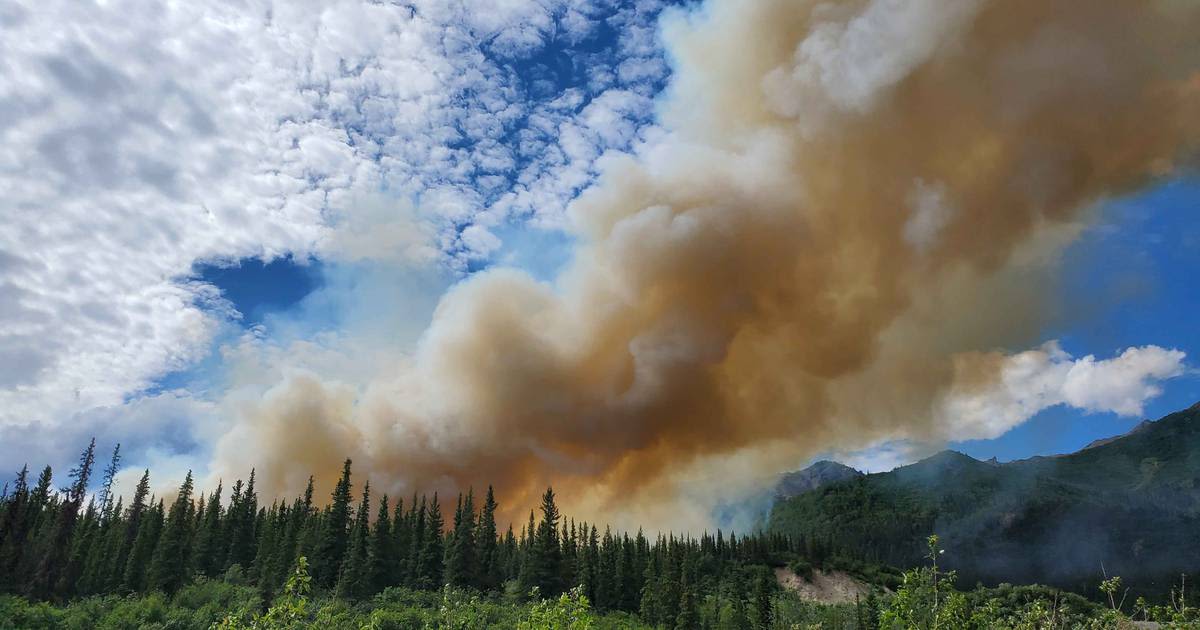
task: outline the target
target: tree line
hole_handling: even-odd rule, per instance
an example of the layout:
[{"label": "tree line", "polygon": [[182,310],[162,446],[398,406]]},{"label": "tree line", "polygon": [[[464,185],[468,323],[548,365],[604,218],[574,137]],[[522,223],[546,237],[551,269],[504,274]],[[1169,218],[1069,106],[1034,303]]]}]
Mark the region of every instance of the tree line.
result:
[{"label": "tree line", "polygon": [[629,534],[566,518],[559,511],[553,489],[547,488],[539,507],[516,532],[511,524],[501,532],[496,520],[498,506],[492,486],[478,497],[472,489],[455,497],[452,513],[439,495],[414,495],[407,500],[373,496],[369,481],[354,494],[349,458],[327,503],[315,503],[312,477],[303,495],[260,506],[253,472],[227,490],[222,486],[197,497],[190,471],[170,504],[150,494],[150,472],[145,470],[129,503],[113,492],[113,480],[120,463],[120,446],[114,449],[96,494],[87,491],[95,463],[95,440],[82,453],[66,487],[54,490],[52,469],[46,466],[34,481],[26,466],[0,496],[0,591],[53,601],[108,594],[175,593],[198,578],[221,579],[256,586],[266,602],[278,595],[299,558],[306,557],[314,588],[351,601],[365,600],[391,587],[433,591],[446,586],[521,597],[553,597],[577,587],[597,611],[627,611],[656,626],[696,628],[699,602],[706,597],[720,596],[736,628],[768,624],[776,581],[767,566],[774,557],[804,549],[783,535],[756,534],[745,536],[722,532],[692,536]]}]

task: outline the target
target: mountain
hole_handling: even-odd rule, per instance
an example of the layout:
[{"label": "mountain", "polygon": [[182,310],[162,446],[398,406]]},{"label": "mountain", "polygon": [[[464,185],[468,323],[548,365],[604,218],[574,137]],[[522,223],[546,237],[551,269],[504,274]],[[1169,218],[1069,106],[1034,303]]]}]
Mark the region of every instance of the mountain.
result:
[{"label": "mountain", "polygon": [[860,471],[840,463],[827,460],[820,460],[801,470],[783,474],[777,483],[775,489],[775,495],[778,500],[790,498],[838,482],[853,479],[864,475]]},{"label": "mountain", "polygon": [[775,503],[768,527],[853,557],[905,567],[921,563],[926,535],[937,532],[946,551],[944,564],[959,571],[962,583],[1039,582],[1082,591],[1092,590],[1104,574],[1119,575],[1138,592],[1163,593],[1181,574],[1200,570],[1200,404],[1141,426],[1120,437],[1097,441],[1076,453],[1001,463],[980,461],[953,451],[944,451],[919,462],[887,472],[838,481]]}]

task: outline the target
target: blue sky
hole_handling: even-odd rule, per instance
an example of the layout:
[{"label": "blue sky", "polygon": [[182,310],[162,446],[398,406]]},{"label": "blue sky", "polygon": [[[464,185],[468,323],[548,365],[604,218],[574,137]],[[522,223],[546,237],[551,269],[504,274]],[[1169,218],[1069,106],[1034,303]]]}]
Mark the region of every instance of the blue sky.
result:
[{"label": "blue sky", "polygon": [[[863,2],[860,15],[829,13],[769,64],[759,64],[741,29],[779,27],[738,3],[582,0],[394,4],[340,0],[335,10],[315,11],[282,0],[171,2],[160,10],[137,3],[44,3],[20,0],[0,11],[0,189],[8,190],[0,233],[0,470],[15,469],[26,459],[65,465],[90,435],[126,444],[130,467],[153,464],[170,476],[192,467],[209,474],[221,448],[247,459],[230,440],[316,409],[332,435],[355,434],[385,408],[400,434],[413,424],[471,417],[461,400],[396,404],[437,371],[420,351],[471,336],[458,329],[508,305],[547,328],[524,333],[558,351],[583,330],[554,319],[568,312],[583,320],[600,310],[561,274],[582,250],[603,259],[583,270],[644,298],[626,263],[659,255],[659,243],[621,241],[641,229],[651,235],[668,203],[699,205],[687,220],[663,221],[662,253],[717,208],[738,223],[742,209],[801,179],[778,144],[841,155],[809,141],[813,131],[867,120],[897,85],[951,48],[938,43],[966,33],[970,18],[934,12],[923,3]],[[980,423],[938,437],[974,457],[1006,460],[1071,450],[1200,400],[1197,273],[1200,269],[1200,178],[1177,172],[1142,189],[1102,201],[1079,238],[1058,255],[1054,294],[1033,347],[969,348],[1013,359],[1036,353],[1051,381],[1092,354],[1120,396],[1066,394],[1062,383],[987,401],[1010,413],[1002,435],[981,439]],[[921,255],[958,212],[921,173],[900,182],[913,193],[882,203],[879,212],[912,212],[901,239]],[[568,210],[583,195],[595,191],[631,220],[609,234],[593,199],[582,219]],[[680,356],[709,356],[709,338],[700,334],[694,348],[637,356],[637,368],[659,368]],[[630,354],[662,331],[652,326],[627,344]],[[1034,86],[1013,112],[1054,94]],[[913,455],[901,450],[875,459],[880,467]],[[345,447],[377,455],[375,437]],[[291,407],[298,383],[312,399]],[[449,398],[477,400],[448,384]],[[1155,355],[1120,359],[1132,347]],[[933,190],[925,209],[911,198]],[[805,196],[788,189],[783,207]],[[872,54],[891,41],[897,54]],[[826,56],[801,54],[830,44]],[[738,76],[747,67],[764,76]]]},{"label": "blue sky", "polygon": [[[1194,276],[1200,269],[1200,228],[1195,221],[1200,204],[1200,179],[1179,178],[1153,186],[1147,190],[1104,203],[1101,223],[1091,228],[1065,253],[1062,265],[1059,323],[1044,330],[1043,338],[1059,340],[1071,354],[1110,355],[1114,349],[1149,344],[1182,349],[1194,358],[1200,350],[1200,329],[1196,325],[1196,314],[1200,312],[1200,287]],[[1124,433],[1143,419],[1102,413],[1093,415],[1062,406],[1048,409],[1000,438],[956,443],[950,446],[977,458],[1017,459],[1033,455],[1071,452],[1096,439]],[[1200,402],[1200,379],[1194,371],[1164,383],[1162,395],[1147,402],[1144,418],[1155,419]]]}]

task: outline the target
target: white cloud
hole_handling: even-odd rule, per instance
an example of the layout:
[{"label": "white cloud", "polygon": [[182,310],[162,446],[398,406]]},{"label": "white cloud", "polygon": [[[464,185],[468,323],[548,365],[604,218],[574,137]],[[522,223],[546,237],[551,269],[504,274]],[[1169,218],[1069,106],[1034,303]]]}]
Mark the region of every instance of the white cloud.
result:
[{"label": "white cloud", "polygon": [[[499,246],[489,227],[516,215],[555,225],[565,205],[594,175],[591,163],[603,150],[626,148],[652,107],[643,83],[666,74],[665,66],[636,73],[628,86],[616,78],[534,102],[503,56],[524,56],[551,37],[577,42],[602,18],[623,23],[615,64],[629,58],[649,67],[661,57],[653,42],[654,2],[614,10],[575,0],[507,0],[502,3],[419,1],[405,6],[356,0],[328,2],[253,0],[75,2],[16,0],[0,12],[0,426],[31,422],[53,427],[90,408],[115,408],[166,373],[188,368],[207,354],[213,339],[231,326],[228,307],[210,287],[186,279],[197,261],[292,255],[360,259],[438,260],[458,270]],[[377,194],[401,200],[389,207]]]},{"label": "white cloud", "polygon": [[[1114,358],[1098,360],[1092,355],[1074,358],[1053,341],[1037,349],[999,358],[992,356],[982,357],[987,365],[998,359],[999,379],[987,379],[985,386],[974,385],[969,376],[962,378],[944,398],[938,412],[938,422],[947,439],[957,440],[994,438],[1021,424],[1044,409],[1058,405],[1066,405],[1091,413],[1109,412],[1124,416],[1142,415],[1144,403],[1161,393],[1160,381],[1184,374],[1185,352],[1151,345],[1129,348]],[[959,371],[967,374],[978,367],[976,356],[964,359]]]}]

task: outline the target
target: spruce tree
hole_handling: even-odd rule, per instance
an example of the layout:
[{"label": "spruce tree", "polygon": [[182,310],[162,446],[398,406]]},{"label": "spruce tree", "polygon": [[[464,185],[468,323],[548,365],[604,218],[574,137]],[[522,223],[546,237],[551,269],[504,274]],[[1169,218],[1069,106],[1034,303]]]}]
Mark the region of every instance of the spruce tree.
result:
[{"label": "spruce tree", "polygon": [[537,587],[542,597],[555,597],[562,592],[561,560],[561,550],[559,546],[558,523],[560,517],[552,488],[548,488],[542,498],[541,510],[542,518],[538,524],[528,553],[529,568],[527,578],[530,582],[529,586]]},{"label": "spruce tree", "polygon": [[127,568],[130,554],[136,543],[136,539],[147,510],[147,500],[149,496],[149,470],[146,469],[135,490],[135,494],[126,514],[123,534],[119,543],[117,552],[110,565],[108,590],[131,590],[126,581]]},{"label": "spruce tree", "polygon": [[458,509],[456,510],[453,535],[446,549],[445,582],[453,586],[460,587],[474,586],[479,582],[475,577],[477,569],[473,493],[469,491],[464,501],[460,494]]},{"label": "spruce tree", "polygon": [[332,494],[332,502],[325,514],[323,528],[317,550],[318,557],[313,566],[313,580],[318,586],[328,588],[334,586],[348,547],[351,510],[351,459],[345,459],[342,474]]},{"label": "spruce tree", "polygon": [[369,596],[371,584],[368,573],[370,496],[370,486],[369,481],[364,486],[363,497],[351,530],[349,545],[342,564],[337,585],[338,596],[354,600],[359,600]]},{"label": "spruce tree", "polygon": [[499,561],[497,549],[497,529],[495,515],[498,506],[495,499],[493,487],[489,485],[479,520],[476,544],[479,567],[477,586],[484,591],[497,589],[500,585],[501,581]]},{"label": "spruce tree", "polygon": [[69,598],[79,593],[78,588],[84,569],[97,546],[95,541],[99,536],[101,524],[100,515],[94,500],[89,500],[87,508],[78,520],[73,532],[67,561],[58,579],[56,593],[61,597]]},{"label": "spruce tree", "polygon": [[639,610],[640,616],[648,623],[652,625],[661,625],[665,621],[661,593],[662,567],[661,552],[654,552],[647,565]]},{"label": "spruce tree", "polygon": [[437,492],[435,492],[428,506],[425,519],[424,538],[419,561],[418,584],[421,588],[434,589],[443,586],[443,560],[444,556],[443,539],[443,521]]},{"label": "spruce tree", "polygon": [[684,564],[681,570],[679,588],[680,594],[679,611],[676,617],[675,626],[676,630],[690,630],[699,627],[699,621],[693,573],[689,562]]},{"label": "spruce tree", "polygon": [[384,495],[381,499],[368,550],[367,578],[371,592],[379,592],[392,585],[393,569],[397,562],[394,551],[393,534],[390,519],[388,496]]},{"label": "spruce tree", "polygon": [[764,570],[760,574],[756,582],[755,595],[755,627],[761,630],[765,630],[770,628],[773,618],[772,587],[772,582],[769,571]]},{"label": "spruce tree", "polygon": [[114,480],[119,468],[120,458],[120,443],[115,445],[109,463],[105,469],[103,475],[102,485],[97,497],[104,520],[113,517],[112,510],[114,498],[112,491]]},{"label": "spruce tree", "polygon": [[598,608],[608,610],[617,608],[619,604],[619,593],[616,576],[616,541],[609,527],[607,527],[597,554],[596,581],[596,599]]},{"label": "spruce tree", "polygon": [[18,474],[14,492],[6,498],[4,511],[0,519],[0,589],[7,590],[12,589],[16,583],[16,572],[27,540],[30,504],[30,491],[28,487],[28,468],[26,464]]},{"label": "spruce tree", "polygon": [[421,557],[425,541],[425,532],[427,505],[425,496],[421,495],[419,507],[414,494],[414,500],[410,518],[412,525],[410,532],[411,546],[408,553],[409,559],[407,566],[405,584],[416,589],[420,586],[421,570]]},{"label": "spruce tree", "polygon": [[275,594],[275,579],[278,573],[277,565],[282,559],[279,554],[285,534],[286,506],[275,501],[267,511],[258,528],[259,533],[256,552],[252,566],[251,574],[255,579],[259,590],[267,601]]},{"label": "spruce tree", "polygon": [[224,565],[225,569],[237,564],[245,571],[251,567],[255,556],[257,536],[256,528],[258,516],[257,496],[255,492],[256,473],[252,468],[248,481],[244,487],[235,484],[235,491],[226,518],[227,522],[226,533],[228,544],[227,556]]},{"label": "spruce tree", "polygon": [[869,592],[865,601],[864,612],[865,619],[864,628],[877,628],[879,624],[880,610],[879,600],[873,587]]},{"label": "spruce tree", "polygon": [[597,599],[597,568],[599,556],[599,542],[597,528],[593,525],[589,528],[586,522],[583,527],[584,533],[584,539],[580,550],[579,573],[579,580],[584,594],[600,610],[599,603]]},{"label": "spruce tree", "polygon": [[411,543],[411,522],[404,509],[403,499],[398,499],[393,511],[392,526],[392,534],[393,538],[391,546],[394,554],[394,561],[390,566],[389,577],[388,581],[390,585],[403,585],[407,581]]},{"label": "spruce tree", "polygon": [[[733,571],[727,584],[727,591],[726,596],[730,601],[729,615],[722,627],[733,629],[751,628],[751,623],[746,604],[746,587],[740,571]],[[727,549],[720,552],[727,553]]]},{"label": "spruce tree", "polygon": [[66,490],[63,502],[60,506],[52,529],[44,544],[41,560],[35,573],[27,588],[28,593],[37,598],[45,598],[66,592],[68,584],[61,580],[70,559],[71,540],[82,503],[85,496],[94,461],[95,439],[93,438],[81,455],[79,465],[70,472],[72,483]]},{"label": "spruce tree", "polygon": [[117,497],[115,503],[108,510],[109,516],[102,520],[87,558],[82,576],[76,590],[77,594],[90,595],[106,592],[109,588],[111,575],[119,548],[124,536],[124,523],[121,517],[123,505],[122,497]]},{"label": "spruce tree", "polygon": [[194,549],[194,565],[198,574],[213,578],[219,573],[222,562],[219,551],[223,550],[221,525],[222,509],[220,503],[223,485],[220,481],[217,487],[213,493],[209,495],[207,503],[204,507],[203,520],[198,525],[197,537]]},{"label": "spruce tree", "polygon": [[623,534],[618,540],[618,548],[615,554],[614,587],[614,608],[631,612],[636,610],[641,590],[635,590],[638,581],[635,577],[636,567],[634,559],[634,545],[627,535]]},{"label": "spruce tree", "polygon": [[323,512],[314,507],[312,502],[313,486],[313,478],[310,477],[300,512],[296,516],[298,531],[294,551],[285,571],[290,569],[295,563],[296,558],[303,556],[311,563],[314,559],[319,558],[319,547],[321,543],[324,526]]},{"label": "spruce tree", "polygon": [[163,503],[160,501],[148,509],[140,520],[136,537],[129,553],[124,573],[123,588],[126,592],[142,592],[147,588],[146,576],[163,524]]},{"label": "spruce tree", "polygon": [[52,504],[51,487],[53,473],[51,466],[46,466],[40,474],[35,488],[31,494],[30,501],[30,510],[28,514],[29,520],[26,525],[31,534],[41,529],[47,516],[51,512],[50,508]]},{"label": "spruce tree", "polygon": [[160,590],[170,595],[182,587],[189,574],[188,560],[190,556],[190,540],[192,532],[193,506],[192,500],[193,482],[192,472],[189,470],[169,511],[161,534],[158,540],[149,569],[148,582],[150,590]]}]

